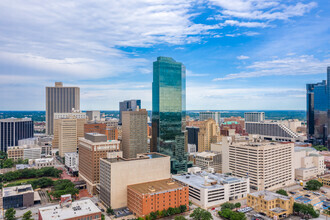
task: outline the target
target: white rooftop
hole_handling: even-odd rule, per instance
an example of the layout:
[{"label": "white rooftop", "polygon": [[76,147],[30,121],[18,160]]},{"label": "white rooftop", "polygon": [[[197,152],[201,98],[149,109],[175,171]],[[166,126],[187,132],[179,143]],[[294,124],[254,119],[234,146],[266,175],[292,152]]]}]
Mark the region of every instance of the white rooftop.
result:
[{"label": "white rooftop", "polygon": [[42,158],[40,159],[35,159],[35,163],[48,163],[53,161],[55,159],[53,158]]},{"label": "white rooftop", "polygon": [[173,175],[172,178],[179,181],[192,186],[196,188],[202,188],[211,189],[224,188],[225,183],[226,184],[237,183],[244,181],[248,179],[236,177],[228,175],[216,173],[209,173],[204,171],[194,174],[189,174]]},{"label": "white rooftop", "polygon": [[39,207],[39,212],[42,218],[42,219],[53,220],[62,220],[66,219],[79,218],[77,217],[93,214],[98,214],[100,219],[101,215],[101,212],[97,206],[89,199],[85,199],[87,200],[80,200],[72,202],[72,204],[67,206],[61,207],[60,205],[56,205],[40,208]]},{"label": "white rooftop", "polygon": [[268,201],[269,200],[273,200],[278,198],[284,200],[289,200],[290,198],[290,197],[279,194],[269,191],[263,190],[264,191],[259,191],[252,193],[249,194],[256,197],[263,196],[264,196],[264,199]]}]

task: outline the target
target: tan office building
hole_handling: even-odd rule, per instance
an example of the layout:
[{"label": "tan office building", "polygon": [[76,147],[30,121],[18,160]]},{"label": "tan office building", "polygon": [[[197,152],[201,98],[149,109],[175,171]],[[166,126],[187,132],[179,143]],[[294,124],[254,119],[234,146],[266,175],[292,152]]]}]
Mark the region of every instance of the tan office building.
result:
[{"label": "tan office building", "polygon": [[146,153],[148,152],[148,146],[147,125],[148,127],[147,121],[148,115],[146,109],[141,109],[137,111],[122,111],[122,146],[123,154],[124,158],[135,158],[137,154]]},{"label": "tan office building", "polygon": [[228,167],[230,169],[222,172],[231,172],[234,176],[243,177],[249,176],[250,182],[250,186],[255,189],[260,190],[272,190],[281,187],[293,184],[294,180],[293,157],[294,147],[294,143],[265,142],[237,142],[230,145],[222,145],[222,153],[225,164],[222,165],[223,168]]},{"label": "tan office building", "polygon": [[170,168],[170,157],[159,153],[150,153],[138,155],[138,158],[133,159],[117,158],[100,159],[100,201],[107,207],[111,207],[114,209],[125,207],[127,206],[127,186],[130,185],[159,180],[167,179],[171,177]]},{"label": "tan office building", "polygon": [[99,182],[100,176],[100,158],[107,158],[107,152],[120,152],[120,142],[116,140],[107,141],[107,136],[103,134],[93,133],[87,133],[84,138],[79,138],[79,178],[85,180],[89,193],[94,194],[96,193],[96,187]]},{"label": "tan office building", "polygon": [[55,87],[46,87],[46,134],[50,135],[54,134],[54,113],[66,113],[71,112],[72,109],[80,110],[80,88],[78,87],[63,87],[63,83],[61,82],[55,82]]},{"label": "tan office building", "polygon": [[259,191],[254,193],[250,193],[247,198],[247,203],[248,207],[252,207],[255,211],[264,213],[269,217],[275,219],[280,219],[285,218],[292,214],[293,212],[294,198],[292,197],[285,196],[269,191]]},{"label": "tan office building", "polygon": [[212,119],[208,119],[205,121],[203,121],[202,125],[199,126],[198,141],[198,151],[201,152],[206,151],[210,151],[211,149],[211,143],[216,143],[220,141],[221,139],[219,127],[217,123]]}]

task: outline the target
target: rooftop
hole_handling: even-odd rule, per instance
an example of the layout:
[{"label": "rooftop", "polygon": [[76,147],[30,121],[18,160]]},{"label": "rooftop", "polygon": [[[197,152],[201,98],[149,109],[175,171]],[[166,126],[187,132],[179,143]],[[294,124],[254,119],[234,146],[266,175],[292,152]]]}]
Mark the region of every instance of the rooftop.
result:
[{"label": "rooftop", "polygon": [[76,218],[81,216],[95,214],[99,213],[99,215],[101,215],[101,211],[99,209],[90,199],[85,199],[87,200],[78,200],[71,203],[73,204],[62,207],[60,205],[56,205],[40,208],[39,207],[39,212],[43,219],[51,220],[68,219]]},{"label": "rooftop", "polygon": [[201,157],[210,157],[215,156],[219,154],[218,152],[206,151],[202,152],[196,152],[195,155]]},{"label": "rooftop", "polygon": [[0,122],[21,122],[28,121],[32,121],[32,119],[30,118],[24,117],[26,118],[18,118],[10,117],[12,118],[0,119]]},{"label": "rooftop", "polygon": [[22,185],[18,186],[10,187],[3,188],[2,196],[5,197],[20,195],[27,193],[32,193],[34,192],[31,184],[26,184],[28,185]]},{"label": "rooftop", "polygon": [[295,153],[296,152],[303,151],[316,151],[314,148],[310,147],[301,147],[297,146],[295,147],[294,148]]},{"label": "rooftop", "polygon": [[130,185],[128,187],[142,194],[146,194],[161,193],[165,191],[168,191],[176,189],[183,188],[183,185],[178,182],[173,180],[174,179],[165,179],[163,180],[155,181],[143,183],[138,184]]},{"label": "rooftop", "polygon": [[53,158],[42,158],[40,159],[35,159],[35,163],[48,163],[53,161],[55,159]]},{"label": "rooftop", "polygon": [[275,207],[275,208],[269,210],[273,212],[278,213],[286,212],[288,210],[283,209],[279,207]]},{"label": "rooftop", "polygon": [[264,191],[259,191],[252,193],[249,194],[256,197],[263,196],[264,196],[264,200],[268,200],[267,201],[276,199],[289,200],[290,200],[290,197],[279,194],[269,191],[263,190]]},{"label": "rooftop", "polygon": [[230,145],[232,146],[236,146],[241,147],[245,146],[246,147],[256,147],[254,148],[263,147],[275,147],[287,145],[289,144],[292,145],[294,144],[290,142],[290,143],[273,142],[267,141],[262,141],[260,142],[235,142]]},{"label": "rooftop", "polygon": [[176,175],[172,176],[172,178],[184,183],[192,186],[198,188],[215,189],[219,188],[223,188],[225,184],[240,183],[238,182],[246,181],[246,179],[232,176],[223,174],[216,173],[214,174],[203,171],[195,174],[188,174]]},{"label": "rooftop", "polygon": [[105,160],[111,163],[124,162],[140,160],[151,159],[161,158],[165,157],[169,157],[169,156],[154,152],[149,152],[151,153],[140,154],[136,155],[139,157],[135,158],[132,158],[128,159],[120,157],[114,158],[102,158]]}]

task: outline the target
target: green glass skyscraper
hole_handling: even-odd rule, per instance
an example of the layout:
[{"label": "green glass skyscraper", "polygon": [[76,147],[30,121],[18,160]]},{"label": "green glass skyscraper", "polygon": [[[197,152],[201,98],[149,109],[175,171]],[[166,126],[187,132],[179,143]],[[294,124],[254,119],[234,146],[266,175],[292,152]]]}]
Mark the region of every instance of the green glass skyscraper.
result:
[{"label": "green glass skyscraper", "polygon": [[173,59],[168,57],[158,57],[156,61],[153,64],[152,104],[152,136],[151,151],[162,153],[171,156],[171,172],[176,173],[185,172],[187,169],[187,155],[185,150],[187,145],[186,124],[185,118],[186,116],[186,79],[185,66],[181,63],[177,62]]}]

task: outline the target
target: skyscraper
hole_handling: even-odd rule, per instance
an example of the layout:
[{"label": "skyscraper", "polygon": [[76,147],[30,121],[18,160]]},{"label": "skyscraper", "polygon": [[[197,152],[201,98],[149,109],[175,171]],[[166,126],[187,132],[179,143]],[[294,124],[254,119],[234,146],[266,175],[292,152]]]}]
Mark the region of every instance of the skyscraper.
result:
[{"label": "skyscraper", "polygon": [[176,173],[186,171],[187,167],[187,156],[185,151],[187,143],[187,137],[185,117],[186,117],[186,79],[185,66],[181,63],[177,62],[173,59],[168,57],[158,57],[156,61],[153,64],[152,104],[152,136],[151,151],[156,151],[171,156],[171,172]]},{"label": "skyscraper", "polygon": [[141,109],[137,111],[124,111],[122,114],[122,149],[124,158],[136,158],[137,154],[146,153],[148,151],[147,122],[148,113],[145,109]]},{"label": "skyscraper", "polygon": [[125,111],[135,111],[139,109],[141,109],[141,100],[126,100],[119,103],[119,111],[120,109],[119,116],[119,123],[122,123],[122,112]]},{"label": "skyscraper", "polygon": [[71,112],[73,108],[76,110],[80,110],[80,88],[78,87],[63,87],[63,83],[61,82],[55,82],[55,87],[46,87],[46,134],[52,135],[54,132],[54,113],[66,113]]},{"label": "skyscraper", "polygon": [[9,118],[7,119],[1,119],[0,122],[0,150],[4,152],[7,152],[7,147],[12,146],[17,146],[18,144],[18,140],[23,139],[29,138],[33,137],[34,133],[34,128],[33,121],[29,118],[23,118],[19,119],[15,118]]},{"label": "skyscraper", "polygon": [[210,118],[214,120],[215,120],[215,121],[220,127],[221,121],[221,116],[220,112],[212,112],[208,111],[206,112],[200,112],[199,115],[199,119],[200,121],[204,121]]},{"label": "skyscraper", "polygon": [[[307,84],[306,87],[307,92],[306,96],[307,100],[307,132],[309,140],[315,144],[322,144],[326,145],[330,148],[330,143],[328,140],[329,130],[328,128],[330,124],[329,120],[330,114],[329,110],[330,102],[329,92],[330,88],[329,84],[326,80],[322,80],[324,81],[318,83],[312,84]],[[327,69],[327,79],[330,80],[330,66]]]}]

